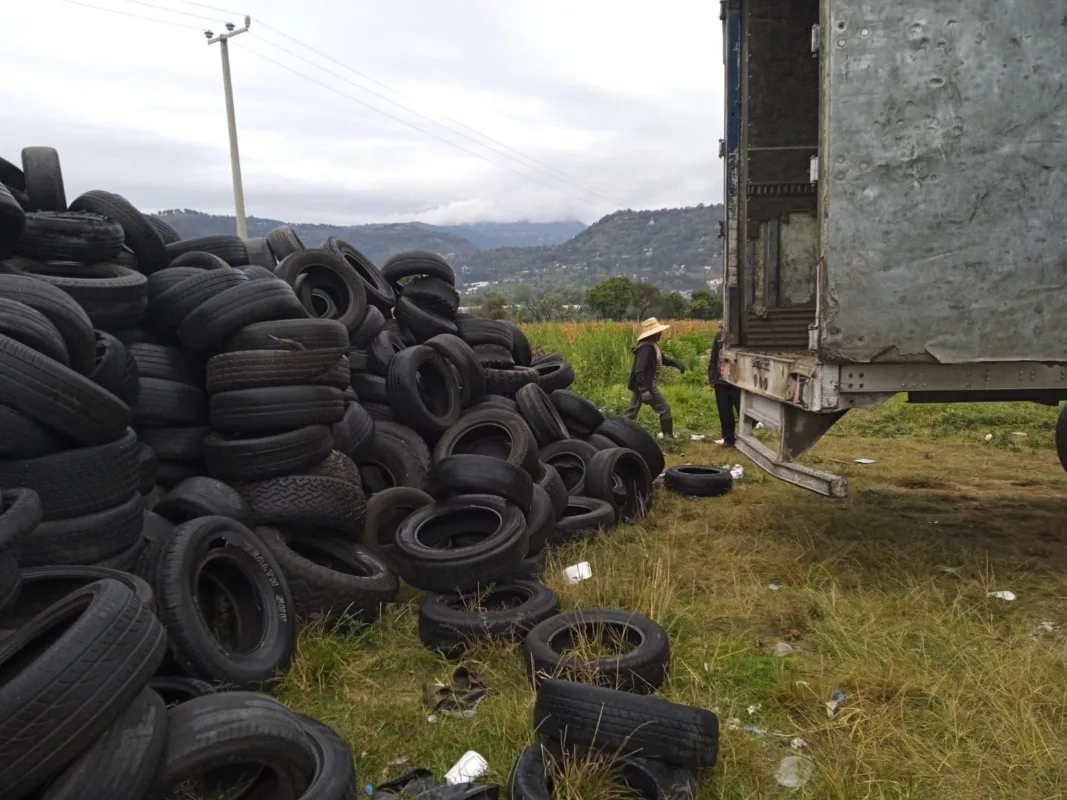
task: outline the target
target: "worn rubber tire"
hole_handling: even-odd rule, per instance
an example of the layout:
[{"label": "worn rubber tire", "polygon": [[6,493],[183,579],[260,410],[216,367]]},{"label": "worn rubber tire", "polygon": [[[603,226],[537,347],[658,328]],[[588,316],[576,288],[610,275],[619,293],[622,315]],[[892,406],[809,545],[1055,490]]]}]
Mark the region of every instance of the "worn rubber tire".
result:
[{"label": "worn rubber tire", "polygon": [[459,386],[448,363],[435,349],[424,346],[417,346],[400,351],[390,363],[387,378],[388,401],[405,424],[431,440],[435,440],[459,419],[462,409]]},{"label": "worn rubber tire", "polygon": [[544,549],[550,536],[555,529],[556,517],[552,499],[541,486],[534,484],[531,508],[530,512],[526,515],[527,529],[530,542],[529,553],[538,553]]},{"label": "worn rubber tire", "polygon": [[321,722],[306,715],[296,714],[296,718],[301,724],[314,753],[316,764],[314,776],[299,800],[349,800],[357,796],[355,769],[352,753],[346,741],[333,729]]},{"label": "worn rubber tire", "polygon": [[436,277],[415,277],[406,283],[398,292],[401,297],[405,297],[420,307],[426,310],[449,319],[454,319],[459,305],[459,296],[451,283]]},{"label": "worn rubber tire", "polygon": [[461,401],[464,407],[468,407],[480,401],[485,394],[486,388],[485,372],[474,350],[465,342],[457,336],[450,334],[442,334],[428,339],[425,344],[438,352],[455,368],[461,392]]},{"label": "worn rubber tire", "polygon": [[286,528],[290,526],[309,527],[334,532],[338,535],[356,541],[362,533],[365,520],[365,503],[362,488],[338,477],[319,475],[289,475],[281,477],[239,484],[238,489],[251,508],[256,524]]},{"label": "worn rubber tire", "polygon": [[460,496],[447,503],[437,503],[415,511],[400,524],[396,537],[395,563],[402,578],[411,586],[433,592],[469,592],[489,585],[513,573],[527,554],[529,545],[524,518],[518,507],[495,498]]},{"label": "worn rubber tire", "polygon": [[152,613],[125,585],[113,580],[102,580],[76,590],[9,636],[0,647],[0,663],[13,673],[0,688],[0,783],[9,797],[21,797],[50,781],[105,733],[142,689],[164,656],[165,632]]},{"label": "worn rubber tire", "polygon": [[91,380],[110,392],[131,407],[137,402],[140,391],[140,376],[136,362],[124,344],[112,335],[103,331],[96,331],[97,349],[96,367],[88,376]]},{"label": "worn rubber tire", "polygon": [[613,507],[617,521],[632,522],[643,518],[651,507],[653,487],[652,478],[643,459],[634,451],[622,447],[597,452],[589,461],[586,472],[585,495],[606,501]]},{"label": "worn rubber tire", "polygon": [[551,739],[582,747],[595,746],[598,750],[618,756],[640,753],[644,758],[661,759],[666,763],[708,770],[716,764],[718,748],[718,720],[713,712],[660,699],[560,680],[550,680],[540,687],[534,711],[534,723],[539,732]]},{"label": "worn rubber tire", "polygon": [[547,393],[538,384],[529,384],[519,389],[515,396],[520,412],[529,426],[539,445],[543,446],[568,438],[569,434],[563,420],[556,409]]},{"label": "worn rubber tire", "polygon": [[84,193],[71,202],[69,210],[91,212],[109,219],[120,225],[124,234],[124,244],[132,250],[143,273],[150,274],[168,266],[168,258],[164,242],[156,228],[152,225],[151,221],[122,196],[108,192],[95,190]]},{"label": "worn rubber tire", "polygon": [[611,449],[619,446],[613,441],[602,435],[594,433],[587,438],[586,441],[598,450]]},{"label": "worn rubber tire", "polygon": [[[585,608],[566,612],[543,622],[531,630],[524,640],[524,658],[528,674],[536,684],[547,678],[564,678],[640,694],[649,694],[656,691],[665,681],[670,659],[670,644],[666,631],[655,622],[635,612],[626,610]],[[625,640],[632,648],[619,654],[592,659],[583,658],[573,652],[583,630],[590,639],[599,637],[609,649],[612,641]]]},{"label": "worn rubber tire", "polygon": [[514,398],[516,394],[523,386],[537,382],[537,373],[531,368],[519,367],[507,370],[485,369],[487,394],[492,395],[498,395],[508,398]]},{"label": "worn rubber tire", "polygon": [[343,351],[331,350],[290,351],[265,350],[235,351],[214,356],[208,360],[206,371],[206,389],[210,394],[234,390],[306,384],[332,386],[343,390],[350,386],[349,360]]},{"label": "worn rubber tire", "polygon": [[24,147],[21,153],[23,180],[23,187],[29,202],[34,209],[44,211],[66,211],[67,205],[63,177],[58,153],[54,148],[42,146]]},{"label": "worn rubber tire", "polygon": [[[149,305],[153,307],[163,293],[188,279],[202,275],[206,270],[199,266],[182,265],[169,267],[154,273],[148,277],[146,286]],[[224,261],[222,267],[227,267]],[[194,253],[189,255],[199,255]],[[201,254],[206,256],[210,254]]]},{"label": "worn rubber tire", "polygon": [[165,244],[169,244],[173,242],[180,241],[181,237],[177,230],[167,222],[161,218],[155,215],[148,215],[147,218],[149,222]]},{"label": "worn rubber tire", "polygon": [[226,481],[253,481],[293,474],[302,474],[328,456],[333,448],[333,438],[329,428],[323,425],[314,425],[262,436],[246,436],[226,437],[216,432],[209,433],[203,441],[203,455],[209,471],[213,477]]},{"label": "worn rubber tire", "polygon": [[53,454],[78,445],[67,438],[16,410],[0,405],[0,457],[13,459],[34,458]]},{"label": "worn rubber tire", "polygon": [[94,513],[42,522],[13,547],[22,567],[52,565],[91,565],[106,561],[127,552],[137,542],[142,526],[143,502],[136,487],[130,497],[115,505]]},{"label": "worn rubber tire", "polygon": [[1055,434],[1055,446],[1059,460],[1064,469],[1067,470],[1067,403],[1060,410],[1057,419]]},{"label": "worn rubber tire", "polygon": [[405,251],[390,257],[383,266],[381,272],[396,293],[400,294],[402,290],[401,282],[405,279],[434,278],[453,288],[455,284],[455,273],[449,264],[438,254],[426,251]]},{"label": "worn rubber tire", "polygon": [[25,304],[6,297],[0,297],[0,335],[4,335],[20,343],[65,366],[70,367],[70,356],[63,338],[58,329],[50,320],[38,311]]},{"label": "worn rubber tire", "polygon": [[161,676],[157,675],[149,680],[148,686],[160,696],[169,707],[200,697],[216,694],[215,687],[209,683],[193,678],[177,676]]},{"label": "worn rubber tire", "polygon": [[[0,624],[5,628],[12,624],[10,620],[10,612],[21,596],[22,590],[21,574],[19,564],[13,553],[0,550]],[[0,630],[0,641],[4,634]]]},{"label": "worn rubber tire", "polygon": [[385,606],[395,601],[399,588],[399,581],[389,565],[378,556],[353,541],[320,535],[309,536],[261,526],[257,531],[280,565],[290,587],[298,616],[304,620],[320,615],[332,622],[372,622],[380,616]]},{"label": "worn rubber tire", "polygon": [[604,422],[605,418],[596,406],[581,395],[566,389],[551,391],[550,399],[559,413],[567,429],[573,438],[586,438],[594,434],[595,430]]},{"label": "worn rubber tire", "polygon": [[528,426],[521,416],[502,407],[485,407],[468,411],[442,435],[434,449],[434,460],[439,461],[451,455],[474,454],[499,458],[522,468],[532,475],[537,472],[538,454],[536,444]]},{"label": "worn rubber tire", "polygon": [[45,518],[51,520],[80,516],[105,510],[125,501],[139,489],[138,439],[134,429],[127,429],[121,438],[107,444],[70,450],[34,459],[0,461],[0,486],[25,487],[33,490],[40,498]]},{"label": "worn rubber tire", "polygon": [[153,378],[144,378],[139,381],[140,389],[137,402],[132,410],[132,420],[138,426],[152,425],[175,426],[201,426],[207,422],[207,396],[201,389],[187,384]]},{"label": "worn rubber tire", "polygon": [[[178,526],[171,536],[161,542],[154,579],[160,619],[167,631],[172,657],[190,675],[244,689],[267,687],[278,672],[287,668],[295,654],[297,627],[292,598],[280,567],[260,538],[250,530],[232,519],[214,516],[194,519]],[[224,581],[231,613],[242,615],[239,631],[249,637],[234,647],[220,647],[208,625],[211,602],[196,587],[206,580]],[[227,571],[206,578],[211,562],[226,561]],[[237,586],[236,574],[243,576],[243,586]]]},{"label": "worn rubber tire", "polygon": [[371,446],[376,433],[376,424],[360,403],[353,401],[346,403],[344,416],[341,421],[332,426],[333,447],[352,458],[358,460],[366,451]]},{"label": "worn rubber tire", "polygon": [[313,316],[321,316],[314,313],[310,299],[310,289],[316,289],[325,292],[337,308],[329,317],[344,325],[347,331],[354,331],[363,320],[367,307],[367,295],[364,283],[356,271],[337,253],[329,250],[305,249],[285,257],[277,266],[275,274],[296,290],[305,309]]},{"label": "worn rubber tire", "polygon": [[544,489],[551,500],[556,521],[563,516],[566,510],[568,499],[568,494],[566,486],[556,469],[550,465],[539,461],[536,483]]},{"label": "worn rubber tire", "polygon": [[418,456],[401,440],[386,436],[380,436],[376,433],[369,446],[361,453],[354,454],[353,458],[359,467],[363,481],[364,490],[369,495],[393,486],[404,486],[422,489],[425,482],[426,470]]},{"label": "worn rubber tire", "polygon": [[350,344],[356,348],[366,348],[373,339],[383,328],[385,324],[385,318],[381,310],[374,306],[368,306],[363,318],[355,330],[351,331],[349,338]]},{"label": "worn rubber tire", "polygon": [[266,238],[269,246],[275,258],[280,261],[293,254],[305,249],[305,246],[294,229],[288,225],[282,225],[270,231]]},{"label": "worn rubber tire", "polygon": [[213,394],[209,400],[211,426],[218,431],[226,433],[267,433],[315,424],[331,425],[343,420],[345,408],[343,391],[334,387],[300,385],[238,390]]},{"label": "worn rubber tire", "polygon": [[82,375],[90,375],[96,364],[96,341],[91,320],[78,303],[62,290],[27,275],[0,274],[0,296],[23,303],[44,315],[60,332],[69,354],[69,367]]},{"label": "worn rubber tire", "polygon": [[344,326],[335,320],[309,319],[284,319],[254,323],[243,328],[228,339],[221,351],[228,352],[255,350],[327,350],[346,351],[348,347],[348,337]]},{"label": "worn rubber tire", "polygon": [[510,348],[494,344],[477,344],[472,348],[483,368],[502,369],[511,369],[516,365]]},{"label": "worn rubber tire", "polygon": [[610,504],[600,499],[580,496],[569,496],[564,514],[558,518],[555,530],[549,540],[549,544],[564,544],[615,526],[615,512]]},{"label": "worn rubber tire", "polygon": [[325,243],[324,249],[341,257],[359,276],[363,282],[368,302],[384,312],[390,311],[396,302],[396,295],[389,283],[378,268],[363,254],[350,244],[336,237],[328,237]]},{"label": "worn rubber tire", "polygon": [[167,710],[164,701],[154,690],[145,687],[132,701],[110,727],[55,780],[41,796],[39,800],[84,800],[88,798],[107,798],[111,800],[141,800],[149,786],[162,756],[167,736]]},{"label": "worn rubber tire", "polygon": [[419,639],[425,647],[442,653],[447,659],[461,658],[474,643],[485,641],[521,641],[531,629],[539,623],[559,613],[560,600],[551,589],[541,584],[526,580],[511,580],[496,584],[489,590],[476,596],[465,596],[461,594],[431,594],[423,601],[419,611]]},{"label": "worn rubber tire", "polygon": [[204,441],[211,429],[206,426],[169,427],[165,426],[149,426],[141,429],[141,442],[153,450],[158,461],[198,461],[204,458]]},{"label": "worn rubber tire", "polygon": [[515,364],[521,366],[530,366],[532,362],[532,351],[531,346],[520,326],[505,320],[500,321],[511,331],[513,343],[511,350]]},{"label": "worn rubber tire", "polygon": [[424,470],[428,471],[431,467],[433,462],[430,450],[423,438],[414,430],[397,422],[387,421],[383,421],[375,423],[375,435],[389,437],[400,440],[418,459]]},{"label": "worn rubber tire", "polygon": [[202,271],[198,274],[188,277],[163,291],[151,303],[149,311],[154,325],[161,331],[175,333],[185,318],[204,303],[209,301],[228,290],[249,282],[248,277],[239,270],[227,267],[208,271]]},{"label": "worn rubber tire", "polygon": [[93,565],[89,566],[47,566],[23,568],[22,573],[22,593],[16,605],[4,616],[0,627],[18,628],[55,603],[61,601],[72,592],[100,580],[107,579],[116,580],[129,588],[147,609],[155,613],[155,594],[147,582],[133,574],[123,571]]},{"label": "worn rubber tire", "polygon": [[637,452],[645,461],[653,478],[657,477],[664,471],[665,463],[662,451],[654,438],[646,431],[634,422],[625,417],[613,417],[608,419],[597,428],[597,433],[615,442],[617,446],[628,448]]},{"label": "worn rubber tire", "polygon": [[122,231],[120,226],[98,215],[81,212],[57,211],[39,211],[26,214],[25,227],[15,249],[17,254],[42,262],[52,261],[86,263],[90,264],[109,261],[117,256],[122,248]]},{"label": "worn rubber tire", "polygon": [[426,476],[426,491],[437,500],[445,500],[456,495],[471,494],[489,494],[504,498],[519,507],[524,515],[530,512],[532,500],[532,477],[523,468],[490,456],[467,454],[447,456],[436,463]]},{"label": "worn rubber tire", "polygon": [[247,248],[243,240],[235,235],[212,235],[183,240],[165,245],[166,251],[170,260],[190,251],[199,251],[211,253],[221,258],[231,266],[240,266],[249,264]]},{"label": "worn rubber tire", "polygon": [[460,319],[456,321],[460,338],[472,345],[492,344],[503,346],[510,352],[514,343],[512,332],[510,328],[502,322],[494,320],[479,318]]},{"label": "worn rubber tire", "polygon": [[198,476],[186,479],[169,491],[165,497],[153,508],[154,512],[176,525],[201,517],[214,516],[225,517],[233,520],[247,527],[252,527],[254,523],[253,511],[236,489],[216,479]]},{"label": "worn rubber tire", "polygon": [[225,794],[232,786],[209,784],[210,796],[275,798],[289,800],[300,800],[316,773],[317,761],[314,747],[299,720],[285,706],[269,697],[255,692],[236,691],[218,693],[195,698],[169,709],[169,735],[162,760],[145,800],[159,800],[180,797],[183,784],[196,784],[198,777],[213,773],[223,780],[231,776],[245,778],[246,769],[234,774],[236,765],[261,765],[271,776],[262,781],[250,775],[245,779],[256,785],[246,787],[247,791]]},{"label": "worn rubber tire", "polygon": [[288,284],[279,280],[248,280],[225,291],[199,305],[183,319],[177,330],[178,337],[184,347],[197,352],[220,348],[228,338],[242,328],[257,322],[306,318],[306,311]]},{"label": "worn rubber tire", "polygon": [[688,465],[666,469],[664,476],[664,486],[668,489],[683,495],[699,497],[717,497],[729,493],[733,487],[733,478],[729,469],[706,466]]},{"label": "worn rubber tire", "polygon": [[254,266],[272,273],[277,265],[277,261],[266,237],[253,237],[245,240],[250,266]]},{"label": "worn rubber tire", "polygon": [[555,468],[564,484],[568,494],[572,496],[585,495],[588,465],[598,451],[586,442],[576,439],[565,439],[543,446],[539,452],[540,461]]},{"label": "worn rubber tire", "polygon": [[430,495],[419,489],[405,486],[394,486],[372,495],[368,499],[366,506],[366,515],[364,529],[359,541],[362,546],[373,552],[377,553],[392,562],[395,555],[395,539],[397,530],[405,518],[419,509],[432,504],[434,500]]},{"label": "worn rubber tire", "polygon": [[458,329],[451,319],[433,310],[421,307],[408,297],[400,297],[394,309],[394,316],[404,330],[408,331],[415,341],[421,343],[437,335],[456,334]]},{"label": "worn rubber tire", "polygon": [[547,393],[568,388],[576,381],[573,366],[566,362],[554,363],[535,365],[533,369],[538,373],[538,384]]}]

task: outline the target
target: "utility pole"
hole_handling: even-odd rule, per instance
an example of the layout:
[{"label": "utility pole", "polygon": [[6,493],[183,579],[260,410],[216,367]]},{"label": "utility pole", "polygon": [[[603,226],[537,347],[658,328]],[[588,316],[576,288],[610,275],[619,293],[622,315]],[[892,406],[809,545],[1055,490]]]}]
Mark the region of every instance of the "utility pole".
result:
[{"label": "utility pole", "polygon": [[229,142],[237,231],[237,235],[243,239],[248,239],[247,222],[245,212],[243,189],[238,146],[227,40],[249,30],[251,20],[249,16],[244,17],[244,27],[237,29],[233,23],[226,23],[227,32],[216,36],[209,30],[204,32],[209,45],[219,42],[221,46],[222,67],[229,137]]}]

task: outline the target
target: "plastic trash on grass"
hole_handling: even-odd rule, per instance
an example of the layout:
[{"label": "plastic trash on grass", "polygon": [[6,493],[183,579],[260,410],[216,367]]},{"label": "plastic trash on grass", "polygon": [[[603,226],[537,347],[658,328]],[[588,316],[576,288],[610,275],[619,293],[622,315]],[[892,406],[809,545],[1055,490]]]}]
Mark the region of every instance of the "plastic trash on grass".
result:
[{"label": "plastic trash on grass", "polygon": [[987,597],[1003,600],[1009,602],[1016,600],[1016,595],[1009,590],[999,590],[987,593]]},{"label": "plastic trash on grass", "polygon": [[581,562],[576,564],[566,567],[564,571],[564,579],[567,584],[575,584],[589,579],[593,576],[590,562]]},{"label": "plastic trash on grass", "polygon": [[467,751],[452,767],[444,776],[447,784],[451,786],[463,783],[472,783],[485,774],[488,770],[489,766],[485,758],[475,751]]},{"label": "plastic trash on grass", "polygon": [[780,761],[775,774],[776,782],[781,786],[792,789],[798,789],[808,782],[814,773],[814,764],[808,757],[792,755],[785,757]]}]

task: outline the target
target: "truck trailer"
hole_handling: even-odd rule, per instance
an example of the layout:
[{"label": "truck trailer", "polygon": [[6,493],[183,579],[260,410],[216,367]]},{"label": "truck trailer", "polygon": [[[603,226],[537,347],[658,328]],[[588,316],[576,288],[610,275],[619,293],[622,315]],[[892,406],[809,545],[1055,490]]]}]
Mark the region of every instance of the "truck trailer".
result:
[{"label": "truck trailer", "polygon": [[[726,214],[718,235],[725,239],[723,377],[741,390],[738,448],[764,470],[791,483],[835,498],[847,495],[846,479],[796,462],[850,409],[875,407],[900,392],[912,403],[1024,401],[1055,405],[1067,397],[1067,4],[1037,0],[721,0],[727,97],[725,136],[719,147],[725,162]],[[753,435],[758,422],[775,433],[772,446]]]}]

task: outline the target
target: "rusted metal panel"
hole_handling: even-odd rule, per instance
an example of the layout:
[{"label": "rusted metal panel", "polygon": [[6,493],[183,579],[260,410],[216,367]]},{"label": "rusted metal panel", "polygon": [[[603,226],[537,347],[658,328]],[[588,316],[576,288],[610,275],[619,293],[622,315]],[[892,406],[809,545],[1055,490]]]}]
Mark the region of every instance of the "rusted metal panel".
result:
[{"label": "rusted metal panel", "polygon": [[825,0],[822,19],[822,147],[820,165],[822,276],[820,354],[825,361],[958,363],[997,361],[1067,361],[1067,24],[1067,4],[1046,0],[919,0],[902,4],[877,0]]}]

